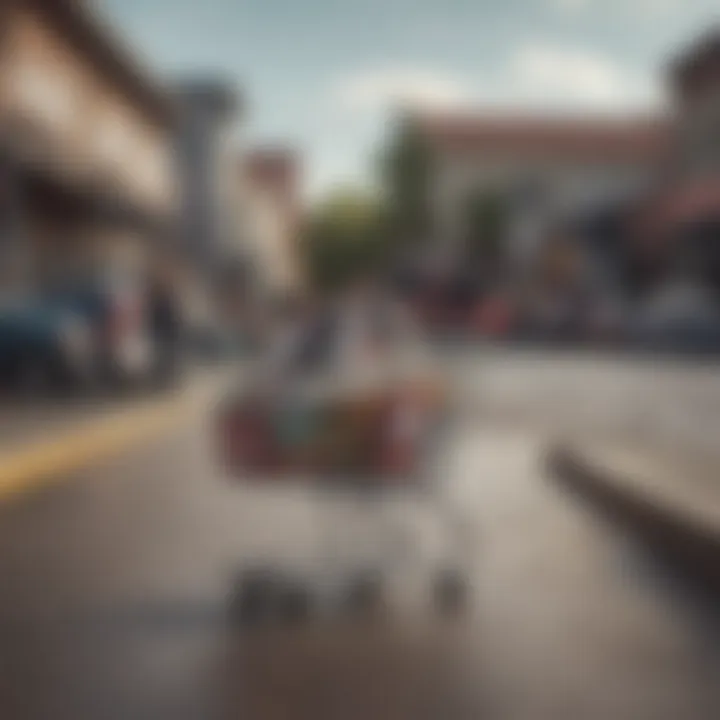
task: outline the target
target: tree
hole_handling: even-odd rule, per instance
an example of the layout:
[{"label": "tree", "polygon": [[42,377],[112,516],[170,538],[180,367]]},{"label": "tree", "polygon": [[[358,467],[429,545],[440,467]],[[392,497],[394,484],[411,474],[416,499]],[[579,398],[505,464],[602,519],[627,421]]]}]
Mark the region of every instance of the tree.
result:
[{"label": "tree", "polygon": [[317,206],[310,215],[303,234],[301,248],[307,274],[313,287],[321,291],[334,290],[358,277],[377,271],[384,263],[387,253],[383,204],[378,199],[367,193],[351,188],[336,191]]},{"label": "tree", "polygon": [[507,209],[506,204],[500,193],[479,189],[468,196],[465,212],[465,241],[464,246],[468,264],[476,268],[487,278],[496,277],[502,263],[505,237],[507,230]]},{"label": "tree", "polygon": [[423,240],[429,235],[431,219],[430,206],[430,187],[433,171],[433,160],[431,151],[420,129],[410,116],[400,118],[380,158],[380,181],[387,209],[388,231],[396,243],[402,245]]},{"label": "tree", "polygon": [[404,248],[428,237],[430,232],[430,216],[429,193],[433,170],[430,150],[417,124],[409,117],[404,117],[398,122],[380,156],[378,179],[379,193],[375,195],[352,188],[337,190],[315,208],[306,225],[302,246],[307,275],[317,289],[332,289],[349,281],[359,275],[377,272],[390,268],[400,256]]}]

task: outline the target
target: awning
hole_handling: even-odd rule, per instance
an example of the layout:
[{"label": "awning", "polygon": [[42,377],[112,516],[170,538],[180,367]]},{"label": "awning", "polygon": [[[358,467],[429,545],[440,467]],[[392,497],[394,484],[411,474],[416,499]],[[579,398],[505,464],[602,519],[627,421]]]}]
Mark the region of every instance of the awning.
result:
[{"label": "awning", "polygon": [[95,173],[66,157],[62,157],[29,128],[19,129],[16,125],[6,123],[0,136],[0,165],[18,177],[22,185],[62,199],[68,205],[88,214],[88,217],[98,221],[160,235],[170,234],[174,228],[173,218],[161,213],[154,212],[134,200],[108,177],[100,173]]},{"label": "awning", "polygon": [[640,229],[649,233],[673,231],[681,227],[714,221],[720,222],[720,173],[716,176],[707,177],[680,182],[657,193],[641,207],[638,219]]}]

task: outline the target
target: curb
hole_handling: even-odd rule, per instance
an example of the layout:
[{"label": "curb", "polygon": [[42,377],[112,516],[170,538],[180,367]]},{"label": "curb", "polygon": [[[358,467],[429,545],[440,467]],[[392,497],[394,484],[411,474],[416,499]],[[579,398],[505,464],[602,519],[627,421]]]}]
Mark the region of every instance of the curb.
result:
[{"label": "curb", "polygon": [[557,444],[549,448],[546,459],[546,467],[553,480],[591,504],[611,520],[619,524],[641,539],[662,558],[670,562],[675,569],[714,592],[720,592],[720,526],[712,527],[696,522],[687,515],[666,504],[656,502],[647,496],[625,489],[622,476],[608,469],[603,469],[584,459],[581,452],[568,445]]}]

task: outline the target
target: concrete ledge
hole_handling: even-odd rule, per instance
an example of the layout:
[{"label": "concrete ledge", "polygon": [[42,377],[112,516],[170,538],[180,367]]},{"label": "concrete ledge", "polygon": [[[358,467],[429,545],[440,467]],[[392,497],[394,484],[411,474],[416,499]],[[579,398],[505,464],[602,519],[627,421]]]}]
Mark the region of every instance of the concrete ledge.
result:
[{"label": "concrete ledge", "polygon": [[[599,460],[597,452],[586,451],[579,445],[559,443],[550,447],[546,458],[547,470],[557,482],[591,504],[605,515],[644,541],[654,551],[672,563],[677,570],[715,591],[720,593],[720,519],[714,520],[711,514],[702,512],[699,504],[694,512],[691,503],[673,503],[665,493],[651,491],[646,478],[641,482],[623,462],[613,462],[612,453]],[[680,477],[676,480],[682,485],[684,478]]]}]

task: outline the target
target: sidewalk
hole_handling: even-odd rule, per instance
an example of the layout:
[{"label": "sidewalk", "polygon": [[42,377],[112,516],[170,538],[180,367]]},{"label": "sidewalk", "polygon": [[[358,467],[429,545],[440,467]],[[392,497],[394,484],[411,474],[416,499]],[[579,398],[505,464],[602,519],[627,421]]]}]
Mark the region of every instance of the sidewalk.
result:
[{"label": "sidewalk", "polygon": [[720,458],[704,458],[662,448],[601,441],[578,440],[556,443],[548,453],[548,466],[556,480],[582,496],[596,507],[651,544],[656,549],[681,564],[684,569],[720,589]]}]

